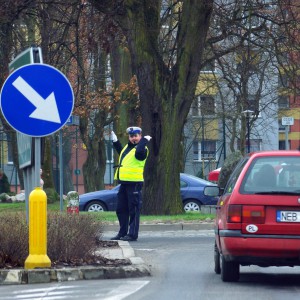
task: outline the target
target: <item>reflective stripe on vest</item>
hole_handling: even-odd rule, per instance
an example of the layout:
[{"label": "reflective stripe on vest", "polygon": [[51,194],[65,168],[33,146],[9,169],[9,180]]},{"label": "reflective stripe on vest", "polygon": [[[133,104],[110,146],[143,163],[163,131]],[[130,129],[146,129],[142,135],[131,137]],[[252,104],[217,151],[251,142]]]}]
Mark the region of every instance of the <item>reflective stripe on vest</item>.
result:
[{"label": "reflective stripe on vest", "polygon": [[[142,161],[136,159],[135,156],[136,148],[133,148],[123,159],[121,163],[120,160],[123,153],[128,146],[127,144],[122,150],[120,154],[119,165],[120,165],[116,171],[114,178],[116,180],[127,181],[140,182],[144,181],[143,174],[146,159]],[[146,146],[147,151],[148,153],[148,150]]]}]

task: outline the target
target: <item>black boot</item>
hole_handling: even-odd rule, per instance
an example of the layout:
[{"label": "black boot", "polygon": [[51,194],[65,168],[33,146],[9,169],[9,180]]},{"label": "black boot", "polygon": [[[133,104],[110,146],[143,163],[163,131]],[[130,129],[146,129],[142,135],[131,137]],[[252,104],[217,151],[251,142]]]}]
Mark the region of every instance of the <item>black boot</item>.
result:
[{"label": "black boot", "polygon": [[123,236],[118,233],[117,235],[111,238],[111,240],[121,240],[121,239]]},{"label": "black boot", "polygon": [[135,238],[130,235],[126,235],[126,236],[120,238],[121,240],[126,241],[137,241],[137,238]]}]

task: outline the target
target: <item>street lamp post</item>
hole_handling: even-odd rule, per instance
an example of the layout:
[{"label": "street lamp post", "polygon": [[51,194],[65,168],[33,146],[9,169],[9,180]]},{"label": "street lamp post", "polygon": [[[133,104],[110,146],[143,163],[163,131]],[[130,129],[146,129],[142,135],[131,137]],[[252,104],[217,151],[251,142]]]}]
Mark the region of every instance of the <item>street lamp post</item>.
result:
[{"label": "street lamp post", "polygon": [[245,115],[247,123],[247,148],[249,154],[250,152],[250,116],[255,112],[251,110],[246,110],[241,112],[243,113],[241,114]]}]

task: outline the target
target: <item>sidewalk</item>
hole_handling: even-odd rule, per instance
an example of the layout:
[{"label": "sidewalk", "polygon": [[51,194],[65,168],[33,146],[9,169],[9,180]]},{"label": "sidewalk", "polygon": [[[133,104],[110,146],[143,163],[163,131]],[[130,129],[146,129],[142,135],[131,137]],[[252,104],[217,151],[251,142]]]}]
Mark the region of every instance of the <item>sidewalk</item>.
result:
[{"label": "sidewalk", "polygon": [[[100,254],[106,258],[111,259],[128,259],[131,264],[123,266],[85,266],[75,267],[40,269],[27,270],[21,269],[0,269],[0,285],[19,284],[25,284],[44,283],[68,281],[98,279],[111,279],[130,278],[147,276],[151,276],[149,268],[140,257],[136,257],[133,249],[127,241],[118,241],[119,247],[107,248],[103,248],[99,249]],[[179,223],[167,224],[163,223],[151,224],[140,224],[140,231],[168,231],[191,230],[202,230],[213,229],[213,222],[206,223]],[[118,232],[119,226],[117,225],[106,224],[103,231]]]}]

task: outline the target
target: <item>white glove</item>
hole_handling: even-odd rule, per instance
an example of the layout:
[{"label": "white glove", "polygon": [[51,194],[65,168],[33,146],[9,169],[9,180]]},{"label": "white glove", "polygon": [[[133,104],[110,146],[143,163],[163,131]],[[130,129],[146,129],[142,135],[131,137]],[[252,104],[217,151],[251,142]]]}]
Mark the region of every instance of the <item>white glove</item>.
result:
[{"label": "white glove", "polygon": [[149,141],[153,138],[152,137],[148,135],[143,137]]},{"label": "white glove", "polygon": [[111,140],[114,142],[116,142],[118,139],[115,133],[113,132],[115,131],[111,131]]}]

